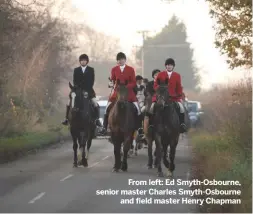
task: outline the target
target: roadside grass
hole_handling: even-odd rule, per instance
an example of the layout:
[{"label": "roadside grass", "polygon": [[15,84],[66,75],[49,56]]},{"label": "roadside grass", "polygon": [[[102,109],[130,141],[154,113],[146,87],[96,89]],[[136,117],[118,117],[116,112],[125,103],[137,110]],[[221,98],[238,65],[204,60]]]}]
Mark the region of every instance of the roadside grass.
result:
[{"label": "roadside grass", "polygon": [[[200,207],[200,212],[216,212],[229,213],[233,212],[242,213],[252,213],[252,95],[251,78],[249,81],[241,82],[234,86],[219,88],[218,91],[210,91],[209,95],[210,100],[204,104],[205,117],[203,119],[203,127],[199,129],[193,130],[190,134],[193,151],[193,159],[194,157],[192,172],[193,177],[202,180],[206,179],[225,180],[229,181],[236,180],[240,182],[241,186],[205,186],[197,187],[203,190],[208,188],[215,189],[228,189],[241,190],[241,195],[237,196],[224,196],[218,195],[202,197],[211,197],[219,199],[241,199],[241,204],[226,204],[222,205],[214,204],[205,204]],[[207,93],[204,97],[208,97]],[[217,95],[212,97],[213,94]]]},{"label": "roadside grass", "polygon": [[59,142],[63,139],[69,137],[69,132],[68,128],[60,125],[56,124],[58,117],[55,117],[46,119],[44,123],[33,127],[28,131],[24,133],[18,135],[14,135],[6,137],[0,137],[0,163],[3,163],[14,160],[23,155],[27,154],[27,152],[34,151]]}]

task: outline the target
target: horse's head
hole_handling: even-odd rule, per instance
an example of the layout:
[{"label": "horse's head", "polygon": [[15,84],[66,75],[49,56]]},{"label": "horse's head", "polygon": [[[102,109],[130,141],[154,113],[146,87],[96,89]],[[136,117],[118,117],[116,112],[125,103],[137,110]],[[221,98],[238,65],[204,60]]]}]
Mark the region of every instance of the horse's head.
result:
[{"label": "horse's head", "polygon": [[164,107],[169,101],[168,83],[168,79],[166,78],[167,79],[163,82],[161,82],[158,78],[157,83],[159,85],[157,90],[156,91],[157,102],[157,106]]},{"label": "horse's head", "polygon": [[71,83],[69,83],[69,86],[71,90],[69,95],[71,103],[71,107],[72,111],[77,112],[83,112],[87,114],[88,114],[89,110],[89,102],[88,93],[82,90],[80,87],[74,86],[73,87]]},{"label": "horse's head", "polygon": [[127,86],[128,82],[126,79],[125,83],[121,83],[119,79],[117,81],[117,100],[120,101],[127,101],[128,94],[128,90]]}]

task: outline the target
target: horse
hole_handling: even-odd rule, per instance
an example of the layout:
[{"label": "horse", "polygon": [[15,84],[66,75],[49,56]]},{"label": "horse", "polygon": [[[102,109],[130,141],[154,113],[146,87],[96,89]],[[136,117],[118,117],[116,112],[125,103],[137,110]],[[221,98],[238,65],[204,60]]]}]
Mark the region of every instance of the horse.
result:
[{"label": "horse", "polygon": [[[131,103],[127,101],[128,94],[128,90],[126,86],[129,83],[126,80],[125,83],[121,83],[120,80],[117,80],[117,96],[116,100],[112,106],[108,116],[108,124],[111,131],[111,140],[114,146],[115,163],[113,168],[113,172],[119,172],[120,168],[123,171],[127,171],[128,167],[127,161],[128,155],[129,150],[132,143],[133,135],[135,131],[136,115],[136,110],[135,106]],[[123,142],[123,159],[121,162],[121,146]]]},{"label": "horse", "polygon": [[[70,97],[70,109],[68,117],[69,123],[69,127],[73,142],[74,160],[73,166],[78,168],[78,165],[83,165],[84,167],[88,167],[88,156],[90,148],[92,143],[92,139],[94,138],[95,132],[96,127],[92,117],[93,112],[92,111],[92,104],[87,92],[83,91],[80,87],[73,86],[69,82],[69,86],[71,90],[69,97]],[[76,153],[79,145],[79,154]]]},{"label": "horse", "polygon": [[[172,96],[169,95],[168,88],[168,78],[163,82],[157,80],[158,85],[158,89],[156,90],[157,102],[154,108],[153,120],[154,128],[154,136],[156,147],[156,152],[158,175],[159,177],[163,177],[163,174],[161,164],[161,159],[163,156],[163,162],[165,166],[168,170],[167,176],[170,177],[172,176],[175,169],[175,163],[174,163],[176,148],[179,140],[180,132],[180,124],[177,106],[176,107],[176,102],[171,101]],[[170,146],[169,161],[168,160],[168,146]]]},{"label": "horse", "polygon": [[[145,120],[144,123],[144,130],[145,138],[147,142],[148,148],[148,163],[147,165],[148,169],[152,169],[152,167],[156,168],[157,164],[156,151],[156,149],[153,154],[153,143],[155,139],[154,136],[154,130],[153,126],[145,127]],[[146,110],[144,111],[148,111],[148,109],[150,109],[152,102],[152,93],[151,95],[148,91],[145,98],[145,102]],[[153,160],[153,155],[155,158],[154,163]]]}]

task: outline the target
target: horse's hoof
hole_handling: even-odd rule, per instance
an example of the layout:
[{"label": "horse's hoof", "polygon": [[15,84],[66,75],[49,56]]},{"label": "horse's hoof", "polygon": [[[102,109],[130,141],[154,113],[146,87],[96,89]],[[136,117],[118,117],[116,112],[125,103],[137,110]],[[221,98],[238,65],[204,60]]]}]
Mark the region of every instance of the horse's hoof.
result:
[{"label": "horse's hoof", "polygon": [[78,161],[77,165],[80,166],[82,165],[82,162],[80,161]]},{"label": "horse's hoof", "polygon": [[147,165],[148,170],[149,169],[152,169],[152,165]]},{"label": "horse's hoof", "polygon": [[121,168],[122,171],[126,172],[127,170],[127,165],[123,164]]},{"label": "horse's hoof", "polygon": [[75,162],[73,165],[74,168],[77,168],[78,166],[77,162],[76,164]]},{"label": "horse's hoof", "polygon": [[82,164],[84,167],[88,167],[88,163],[87,160],[83,160],[82,163]]},{"label": "horse's hoof", "polygon": [[166,174],[167,177],[172,177],[173,175],[174,174],[170,171],[169,170]]},{"label": "horse's hoof", "polygon": [[135,152],[135,156],[139,155],[137,154],[139,153]]},{"label": "horse's hoof", "polygon": [[120,169],[124,172],[127,172],[127,168],[122,168]]},{"label": "horse's hoof", "polygon": [[157,176],[160,177],[164,177],[163,172],[158,172]]},{"label": "horse's hoof", "polygon": [[157,165],[155,164],[154,163],[153,168],[157,168]]},{"label": "horse's hoof", "polygon": [[114,167],[112,170],[112,172],[119,172],[119,169],[118,169]]}]

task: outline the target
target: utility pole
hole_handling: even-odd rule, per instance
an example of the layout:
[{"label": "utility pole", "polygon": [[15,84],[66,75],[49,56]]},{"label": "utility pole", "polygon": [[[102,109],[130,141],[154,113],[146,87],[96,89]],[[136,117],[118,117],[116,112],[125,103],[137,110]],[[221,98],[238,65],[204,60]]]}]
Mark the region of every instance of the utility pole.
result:
[{"label": "utility pole", "polygon": [[146,38],[146,34],[150,32],[151,31],[145,30],[141,30],[143,31],[137,31],[138,34],[139,32],[142,36],[142,48],[141,57],[142,59],[141,58],[142,64],[142,77],[144,77],[144,43]]}]

